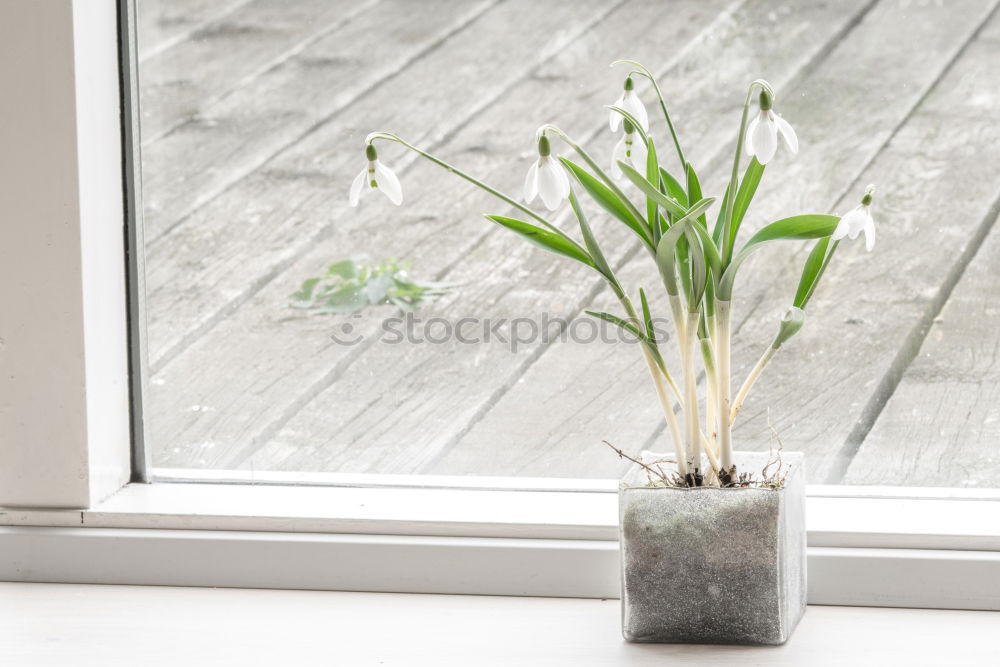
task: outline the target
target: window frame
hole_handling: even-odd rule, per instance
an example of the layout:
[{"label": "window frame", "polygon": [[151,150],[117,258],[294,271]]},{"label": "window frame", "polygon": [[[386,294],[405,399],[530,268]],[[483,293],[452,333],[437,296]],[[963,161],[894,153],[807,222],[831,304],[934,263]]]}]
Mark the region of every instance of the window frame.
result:
[{"label": "window frame", "polygon": [[[153,478],[142,441],[143,338],[140,175],[132,147],[138,144],[133,43],[134,0],[15,0],[0,7],[0,41],[45,54],[30,60],[37,81],[52,82],[53,90],[25,87],[12,110],[16,126],[28,137],[56,121],[68,130],[41,143],[25,140],[0,156],[0,173],[22,167],[25,154],[42,150],[47,162],[67,171],[58,181],[44,168],[26,175],[47,200],[69,203],[55,210],[37,197],[15,201],[18,216],[33,224],[0,227],[1,243],[42,254],[33,281],[43,293],[49,283],[61,285],[59,318],[41,312],[34,299],[17,299],[12,286],[25,283],[21,265],[0,265],[0,293],[9,315],[33,336],[60,342],[75,360],[71,380],[52,384],[50,400],[73,418],[15,422],[0,443],[0,520],[0,576],[1,580],[295,588],[436,593],[617,597],[620,587],[616,481],[305,474],[163,471],[175,481]],[[808,488],[809,602],[823,604],[1000,609],[1000,491],[812,486]],[[2,395],[12,415],[36,415],[38,394],[21,379],[4,384]],[[66,378],[44,346],[21,352],[18,368],[49,368],[39,376]],[[58,263],[41,238],[79,255],[80,263]],[[8,59],[0,59],[0,74],[15,67]]]}]

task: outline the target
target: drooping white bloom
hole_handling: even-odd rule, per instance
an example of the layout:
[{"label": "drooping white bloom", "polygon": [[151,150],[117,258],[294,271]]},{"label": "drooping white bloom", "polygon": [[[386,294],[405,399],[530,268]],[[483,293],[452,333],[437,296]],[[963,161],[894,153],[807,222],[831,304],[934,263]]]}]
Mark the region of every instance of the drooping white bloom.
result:
[{"label": "drooping white bloom", "polygon": [[[625,81],[624,90],[622,94],[613,105],[623,109],[629,113],[637,120],[644,131],[648,131],[649,127],[648,115],[644,105],[634,90],[634,84],[632,78],[628,77]],[[623,115],[611,109],[609,119],[609,125],[612,132],[617,132],[623,120]]]},{"label": "drooping white bloom", "polygon": [[646,174],[647,149],[646,144],[630,124],[625,122],[625,131],[613,150],[611,162],[611,173],[614,178],[621,178],[622,171],[618,164],[619,161],[629,164],[642,174]]},{"label": "drooping white bloom", "polygon": [[875,224],[870,211],[875,186],[869,185],[861,203],[842,217],[831,237],[835,242],[847,237],[854,241],[863,231],[865,237],[866,251],[871,251],[875,243]]},{"label": "drooping white bloom", "polygon": [[356,207],[361,197],[370,192],[378,190],[384,193],[391,202],[397,205],[402,203],[402,192],[400,183],[394,172],[388,167],[379,161],[374,145],[369,144],[366,148],[366,156],[368,160],[368,166],[360,172],[352,183],[349,194],[349,202],[352,207]]},{"label": "drooping white bloom", "polygon": [[798,150],[798,141],[794,130],[789,123],[779,116],[775,114],[771,108],[771,98],[767,93],[762,91],[760,97],[760,109],[757,115],[751,120],[746,129],[745,151],[749,154],[755,156],[760,164],[767,164],[774,156],[777,149],[779,132],[790,153],[796,154]]},{"label": "drooping white bloom", "polygon": [[531,203],[539,194],[545,206],[550,210],[555,210],[561,202],[569,197],[570,186],[567,174],[558,159],[552,155],[548,138],[544,134],[539,138],[538,145],[539,157],[530,167],[526,176],[524,187],[524,198],[527,203]]}]

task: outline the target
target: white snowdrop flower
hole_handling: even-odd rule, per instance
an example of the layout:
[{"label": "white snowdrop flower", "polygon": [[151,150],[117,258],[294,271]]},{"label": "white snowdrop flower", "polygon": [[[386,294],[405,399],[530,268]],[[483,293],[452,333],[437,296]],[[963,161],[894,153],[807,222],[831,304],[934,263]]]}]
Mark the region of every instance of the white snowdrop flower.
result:
[{"label": "white snowdrop flower", "polygon": [[380,162],[375,147],[370,143],[366,148],[366,156],[368,160],[368,166],[359,173],[352,183],[349,194],[349,202],[352,207],[356,207],[361,197],[370,192],[378,190],[384,193],[391,202],[397,205],[402,203],[402,192],[400,183],[394,172],[388,167]]},{"label": "white snowdrop flower", "polygon": [[[634,83],[631,76],[626,78],[623,93],[613,105],[623,109],[629,113],[637,120],[644,131],[648,131],[649,127],[648,116],[645,106],[634,90]],[[616,111],[610,110],[609,125],[612,132],[617,132],[624,117]]]},{"label": "white snowdrop flower", "polygon": [[614,178],[621,178],[622,171],[618,164],[619,161],[630,164],[642,174],[646,173],[647,148],[645,143],[635,130],[634,126],[626,119],[624,123],[624,132],[621,138],[614,148],[611,161],[611,173]]},{"label": "white snowdrop flower", "polygon": [[569,196],[570,188],[568,177],[556,156],[551,155],[551,149],[548,137],[543,134],[538,141],[538,160],[532,164],[526,176],[524,187],[524,197],[526,202],[531,203],[539,194],[547,209],[554,210]]},{"label": "white snowdrop flower", "polygon": [[798,151],[798,141],[794,130],[789,123],[773,112],[771,95],[763,90],[760,95],[760,110],[747,126],[745,148],[748,154],[755,156],[760,164],[767,164],[774,156],[777,149],[779,132],[789,151],[795,155]]},{"label": "white snowdrop flower", "polygon": [[865,237],[866,251],[871,251],[875,243],[875,224],[870,210],[875,188],[870,184],[866,189],[865,194],[860,204],[842,217],[831,237],[835,242],[847,237],[854,241],[863,231]]}]

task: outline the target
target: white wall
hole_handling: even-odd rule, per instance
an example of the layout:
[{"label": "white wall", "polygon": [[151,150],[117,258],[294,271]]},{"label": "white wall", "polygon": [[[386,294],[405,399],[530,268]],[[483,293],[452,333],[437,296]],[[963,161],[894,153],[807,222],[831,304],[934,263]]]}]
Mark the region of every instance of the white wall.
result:
[{"label": "white wall", "polygon": [[128,478],[128,408],[120,133],[117,62],[116,6],[114,0],[3,0],[0,4],[0,505],[83,507],[117,489]]}]

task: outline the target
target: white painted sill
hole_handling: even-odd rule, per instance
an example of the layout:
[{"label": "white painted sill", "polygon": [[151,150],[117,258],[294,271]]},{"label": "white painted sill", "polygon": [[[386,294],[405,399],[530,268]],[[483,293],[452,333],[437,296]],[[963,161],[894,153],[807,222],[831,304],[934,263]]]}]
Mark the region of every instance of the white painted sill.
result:
[{"label": "white painted sill", "polygon": [[[614,482],[569,481],[556,491],[455,488],[337,487],[178,483],[132,484],[90,510],[0,509],[0,580],[152,584],[368,591],[586,597],[619,597],[617,502]],[[981,498],[955,491],[907,490],[908,498],[890,497],[901,490],[811,487],[807,505],[810,603],[1000,610],[1000,496]]]},{"label": "white painted sill", "polygon": [[[400,487],[383,484],[364,487],[183,483],[128,484],[108,499],[87,510],[0,509],[0,526],[28,526],[271,532],[618,541],[618,511],[616,485],[613,481],[562,480],[563,490],[513,490],[471,487],[467,488]],[[845,488],[810,486],[807,502],[808,545],[817,547],[888,548],[1000,551],[1000,493],[993,498],[953,497],[953,490],[916,489],[911,497],[877,497],[874,490]],[[553,488],[542,479],[539,488]],[[882,494],[901,490],[878,489]]]}]

